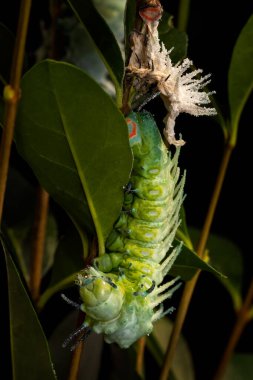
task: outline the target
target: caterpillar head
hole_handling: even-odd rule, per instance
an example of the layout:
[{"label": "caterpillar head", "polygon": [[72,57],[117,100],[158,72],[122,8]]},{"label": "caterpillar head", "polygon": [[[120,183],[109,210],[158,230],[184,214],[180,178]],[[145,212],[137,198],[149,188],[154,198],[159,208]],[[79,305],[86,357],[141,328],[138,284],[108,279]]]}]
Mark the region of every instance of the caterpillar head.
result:
[{"label": "caterpillar head", "polygon": [[122,311],[120,318],[116,322],[113,330],[110,334],[105,330],[105,341],[109,343],[117,342],[121,348],[127,348],[131,345],[142,336],[146,335],[151,333],[153,327],[152,320],[153,310],[150,308],[148,299],[142,294],[133,296],[129,293],[127,297],[126,304]]},{"label": "caterpillar head", "polygon": [[124,301],[124,290],[120,287],[114,284],[113,280],[109,277],[105,277],[104,273],[97,270],[90,266],[83,274],[79,274],[78,279],[78,284],[80,288],[80,295],[83,302],[81,308],[87,315],[89,317],[95,320],[104,321],[109,321],[118,317],[121,311],[122,306]]}]

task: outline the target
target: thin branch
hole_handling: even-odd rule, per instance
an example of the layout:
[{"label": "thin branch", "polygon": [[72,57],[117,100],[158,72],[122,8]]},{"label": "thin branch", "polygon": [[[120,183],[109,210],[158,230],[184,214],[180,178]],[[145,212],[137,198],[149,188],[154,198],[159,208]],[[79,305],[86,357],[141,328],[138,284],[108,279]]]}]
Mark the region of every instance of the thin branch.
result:
[{"label": "thin branch", "polygon": [[[69,371],[68,380],[77,380],[78,372],[79,372],[80,362],[81,357],[83,348],[84,348],[84,341],[80,341],[80,342],[77,346],[73,352]],[[97,256],[98,248],[97,239],[94,238],[91,243],[89,247],[89,253],[88,257],[92,259],[96,257]],[[84,319],[84,313],[80,310],[78,317],[77,323],[77,327],[80,326]],[[86,260],[85,265],[88,265],[88,262],[90,263],[91,262]]]},{"label": "thin branch", "polygon": [[187,29],[189,17],[190,1],[191,0],[181,0],[179,4],[178,17],[178,21],[177,26],[180,31],[186,31]]},{"label": "thin branch", "polygon": [[141,338],[140,338],[137,343],[137,353],[136,366],[136,370],[137,374],[141,377],[143,377],[144,373],[144,356],[146,341],[146,336],[145,336]]},{"label": "thin branch", "polygon": [[3,125],[4,125],[0,149],[0,224],[2,219],[4,199],[5,195],[11,148],[14,132],[17,109],[17,105],[20,97],[20,82],[22,73],[24,57],[25,45],[31,7],[31,0],[22,0],[20,10],[16,39],[15,44],[9,85],[5,87],[4,96],[6,104],[5,109],[4,121]]},{"label": "thin branch", "polygon": [[[50,199],[49,195],[43,188],[39,187],[38,192],[36,206],[35,216],[33,232],[33,239],[32,260],[30,282],[30,288],[32,296],[35,302],[38,301],[40,294],[40,286],[42,278],[42,271],[44,251],[45,246],[46,230],[47,220],[48,216],[49,200]],[[51,40],[50,47],[48,53],[48,57],[56,59],[58,55],[57,52],[57,20],[59,16],[60,12],[60,4],[58,0],[51,0],[50,3],[51,25],[50,31],[51,33]]]},{"label": "thin branch", "polygon": [[[167,349],[164,362],[161,373],[160,380],[167,380],[172,364],[175,353],[176,348],[183,325],[186,316],[193,292],[199,276],[200,272],[198,270],[194,277],[189,281],[185,285],[182,297],[176,317],[169,343]],[[217,205],[221,191],[231,154],[233,150],[233,146],[227,143],[224,149],[224,153],[215,185],[213,193],[209,207],[199,241],[197,248],[197,253],[202,259],[204,254],[207,241]]]},{"label": "thin branch", "polygon": [[[80,342],[76,347],[73,352],[69,371],[68,380],[77,380],[79,370],[80,366],[80,362],[83,349],[84,345],[84,341],[80,341]],[[77,323],[77,327],[80,326],[83,321],[84,315],[82,311],[80,311],[78,315]]]},{"label": "thin branch", "polygon": [[54,285],[50,287],[48,287],[45,291],[40,297],[40,298],[37,303],[37,310],[40,311],[44,308],[46,304],[51,297],[58,292],[63,290],[63,289],[68,287],[72,285],[75,281],[77,276],[77,273],[74,273],[70,275],[62,280],[58,282]]},{"label": "thin branch", "polygon": [[84,343],[82,340],[75,349],[72,355],[68,380],[76,380],[78,375],[80,364],[82,352],[83,352]]},{"label": "thin branch", "polygon": [[40,288],[42,276],[43,259],[45,247],[46,229],[47,225],[49,202],[49,194],[43,189],[39,186],[37,193],[37,197],[35,214],[33,230],[33,237],[32,260],[31,264],[30,285],[30,289],[32,297],[35,302],[38,300],[40,293]]},{"label": "thin branch", "polygon": [[248,314],[253,301],[253,279],[252,277],[249,287],[244,301],[238,313],[236,321],[229,339],[225,350],[217,370],[213,379],[214,380],[220,380],[222,379],[228,364],[230,360],[234,350],[245,327],[248,321],[249,321]]},{"label": "thin branch", "polygon": [[176,349],[180,335],[188,309],[194,289],[200,273],[198,270],[195,276],[191,280],[187,282],[185,286],[177,313],[175,321],[166,352],[161,373],[160,380],[167,380],[171,369]]},{"label": "thin branch", "polygon": [[225,145],[225,146],[223,155],[218,175],[216,181],[210,204],[209,207],[204,224],[198,244],[196,252],[202,259],[210,231],[216,209],[220,195],[224,180],[230,159],[234,147],[229,143]]}]

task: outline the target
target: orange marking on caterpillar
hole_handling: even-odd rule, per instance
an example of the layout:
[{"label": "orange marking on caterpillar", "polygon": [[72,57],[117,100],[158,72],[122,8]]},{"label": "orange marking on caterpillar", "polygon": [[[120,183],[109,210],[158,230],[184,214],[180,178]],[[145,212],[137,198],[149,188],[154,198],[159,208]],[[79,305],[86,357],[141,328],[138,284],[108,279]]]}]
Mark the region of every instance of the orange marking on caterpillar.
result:
[{"label": "orange marking on caterpillar", "polygon": [[130,139],[136,136],[137,134],[137,125],[134,121],[129,118],[127,118],[126,121],[128,125],[132,127],[131,132],[129,134],[129,139]]}]

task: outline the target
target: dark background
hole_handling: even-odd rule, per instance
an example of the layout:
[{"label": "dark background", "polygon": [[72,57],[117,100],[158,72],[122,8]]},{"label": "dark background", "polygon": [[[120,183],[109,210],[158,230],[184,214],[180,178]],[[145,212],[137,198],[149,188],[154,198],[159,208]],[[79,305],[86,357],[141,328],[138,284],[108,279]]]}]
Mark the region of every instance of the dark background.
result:
[{"label": "dark background", "polygon": [[[189,42],[188,54],[196,66],[202,68],[205,73],[212,73],[212,83],[208,86],[216,91],[216,99],[226,119],[229,114],[227,86],[228,69],[234,44],[242,28],[247,21],[253,10],[252,1],[230,2],[193,0],[191,4],[188,30]],[[244,289],[252,275],[253,255],[251,244],[252,226],[251,220],[252,202],[252,182],[250,178],[252,172],[251,141],[253,120],[252,103],[253,97],[251,96],[242,115],[238,136],[238,142],[231,159],[212,227],[213,232],[229,239],[238,245],[241,249],[245,264]],[[182,150],[181,159],[181,166],[187,168],[186,195],[185,205],[188,224],[200,228],[203,223],[216,178],[223,151],[223,134],[221,128],[209,117],[201,117],[197,118],[185,116],[178,120],[177,126],[187,143]],[[194,360],[198,369],[198,379],[211,379],[211,368],[215,368],[231,330],[235,316],[232,309],[230,298],[213,276],[202,273],[190,307],[184,329],[185,334],[194,354]],[[241,352],[253,352],[253,327],[251,322],[241,338],[236,351]],[[172,13],[176,14],[177,1],[170,2],[173,9]]]},{"label": "dark background", "polygon": [[[188,27],[189,45],[188,55],[194,62],[195,66],[203,69],[205,74],[212,73],[211,90],[215,90],[217,101],[226,118],[229,114],[227,91],[227,75],[233,47],[240,32],[253,10],[252,1],[241,0],[239,3],[231,2],[192,0]],[[242,115],[238,137],[238,143],[233,153],[212,228],[212,232],[228,238],[241,248],[245,264],[244,290],[252,275],[253,254],[251,246],[252,225],[251,218],[252,198],[251,170],[252,158],[251,154],[253,119],[252,100],[251,96]],[[187,169],[187,178],[185,190],[187,197],[184,203],[189,226],[201,228],[206,214],[222,155],[224,143],[222,130],[213,118],[186,116],[178,117],[176,128],[177,133],[182,133],[183,139],[187,142],[182,150],[180,160],[180,166]],[[184,333],[192,350],[197,374],[197,380],[208,380],[217,363],[231,330],[235,317],[229,295],[215,278],[205,272],[201,276],[191,304],[184,328]],[[33,6],[27,45],[27,64],[33,64],[34,51],[41,43],[41,37],[39,22],[42,18],[50,24],[50,18],[48,12],[48,1],[33,1]],[[20,1],[12,1],[7,2],[5,10],[0,15],[0,21],[14,31],[15,29]],[[253,352],[253,328],[252,323],[246,328],[237,348],[238,352]],[[147,106],[150,111],[160,115],[160,123],[164,115],[164,109],[160,100],[155,100]],[[175,15],[175,26],[178,1],[173,0],[162,2],[165,9],[170,13]],[[51,323],[53,329],[54,318],[52,318]],[[176,304],[180,298],[178,293]],[[44,324],[51,324],[48,320]],[[53,301],[49,307],[53,307]]]},{"label": "dark background", "polygon": [[[251,1],[232,2],[210,1],[202,1],[196,0],[191,2],[188,32],[189,40],[189,47],[188,54],[196,66],[202,68],[205,73],[212,73],[212,83],[208,86],[216,91],[216,98],[224,116],[228,118],[229,112],[227,90],[227,74],[234,44],[242,28],[252,13],[253,6]],[[245,264],[245,279],[244,284],[245,290],[252,274],[253,254],[251,245],[252,225],[251,220],[252,200],[251,162],[251,142],[253,117],[251,96],[243,113],[240,124],[238,138],[238,143],[232,155],[225,181],[212,227],[213,232],[228,238],[241,248]],[[187,142],[181,153],[181,166],[187,168],[186,195],[185,204],[188,224],[199,227],[203,224],[223,151],[223,135],[221,129],[212,118],[204,117],[197,118],[191,117],[182,117],[177,124],[177,128],[182,131],[183,137]],[[199,379],[208,379],[211,374],[211,367],[214,368],[228,338],[235,318],[229,297],[213,276],[203,273],[194,294],[185,325],[184,331],[190,345],[193,349]],[[237,352],[253,352],[253,327],[251,323],[245,331],[237,348]],[[175,15],[177,2],[173,1],[171,5],[175,7]]]}]

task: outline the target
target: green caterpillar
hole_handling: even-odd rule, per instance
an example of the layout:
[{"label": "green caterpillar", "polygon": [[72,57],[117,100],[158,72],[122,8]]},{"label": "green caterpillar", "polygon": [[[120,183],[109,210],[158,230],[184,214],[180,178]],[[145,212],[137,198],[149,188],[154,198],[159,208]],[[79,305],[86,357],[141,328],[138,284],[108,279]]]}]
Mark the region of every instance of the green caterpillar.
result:
[{"label": "green caterpillar", "polygon": [[79,274],[78,281],[82,302],[81,309],[87,314],[82,328],[91,328],[97,333],[104,333],[106,342],[110,343],[115,342],[123,348],[127,348],[140,337],[150,333],[153,327],[153,323],[172,310],[172,308],[164,312],[162,302],[171,297],[173,293],[180,285],[177,278],[162,285],[160,285],[170,269],[180,250],[180,246],[175,247],[170,256],[166,255],[172,244],[177,229],[179,225],[179,212],[183,199],[183,189],[185,176],[179,179],[180,171],[177,166],[178,158],[178,149],[172,159],[163,142],[153,117],[147,112],[141,113],[131,113],[126,120],[129,128],[129,138],[134,157],[134,162],[130,180],[124,191],[124,201],[122,211],[106,243],[107,253],[95,259],[93,265]]}]

